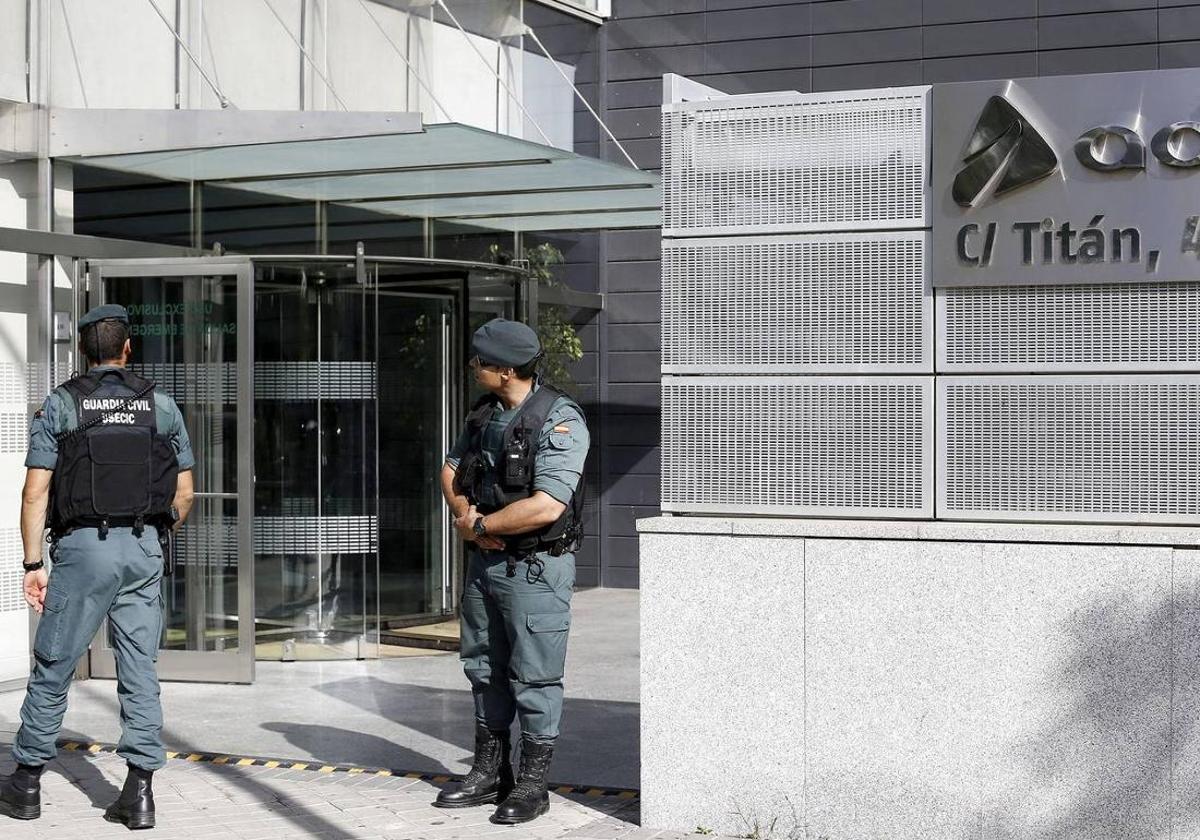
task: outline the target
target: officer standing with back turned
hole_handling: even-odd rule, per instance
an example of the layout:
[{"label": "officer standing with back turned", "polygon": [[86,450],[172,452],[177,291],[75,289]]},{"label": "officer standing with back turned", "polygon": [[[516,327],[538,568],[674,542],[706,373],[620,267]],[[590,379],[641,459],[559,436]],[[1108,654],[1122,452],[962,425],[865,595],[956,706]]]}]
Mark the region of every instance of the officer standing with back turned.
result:
[{"label": "officer standing with back turned", "polygon": [[[173,399],[125,368],[131,354],[128,313],[122,306],[104,305],[90,311],[79,321],[80,351],[88,360],[90,370],[55,389],[32,418],[21,513],[25,575],[23,585],[26,600],[41,616],[34,641],[34,663],[12,752],[18,765],[13,775],[0,780],[0,813],[25,821],[41,816],[40,778],[46,763],[54,758],[73,671],[107,616],[116,667],[123,735],[116,752],[127,761],[128,775],[118,799],[105,811],[105,818],[133,829],[152,828],[156,822],[151,777],[165,762],[156,660],[163,628],[164,547],[191,507],[193,455],[180,412]],[[51,528],[50,571],[42,566],[43,529]]]},{"label": "officer standing with back turned", "polygon": [[[442,487],[459,535],[472,546],[461,608],[461,657],[473,693],[475,709],[475,759],[471,771],[460,783],[438,795],[435,805],[449,809],[498,802],[492,821],[503,824],[525,823],[549,811],[547,776],[562,713],[564,670],[575,572],[574,557],[582,535],[582,475],[590,438],[580,407],[565,394],[535,378],[542,353],[536,333],[526,325],[497,318],[483,325],[473,336],[471,362],[477,383],[489,392],[476,403],[442,470]],[[510,756],[510,726],[515,716],[521,723],[520,775],[514,779]]]}]

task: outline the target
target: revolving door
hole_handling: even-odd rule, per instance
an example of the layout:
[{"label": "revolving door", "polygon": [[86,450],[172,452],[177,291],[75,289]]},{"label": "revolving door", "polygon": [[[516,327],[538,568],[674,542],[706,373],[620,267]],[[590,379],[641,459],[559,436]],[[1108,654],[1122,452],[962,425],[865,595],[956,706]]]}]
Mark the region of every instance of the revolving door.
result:
[{"label": "revolving door", "polygon": [[[159,261],[94,261],[88,271],[96,280],[79,298],[80,310],[103,300],[130,307],[134,370],[157,380],[179,403],[196,448],[198,502],[180,540],[179,572],[163,589],[167,614],[163,679],[250,681],[254,660],[372,658],[380,655],[381,630],[438,621],[454,613],[455,552],[437,478],[465,400],[464,337],[475,319],[514,312],[516,284],[511,276],[473,264],[399,259],[228,257]],[[245,298],[236,321],[215,301],[213,288],[228,296],[235,279]],[[103,642],[98,640],[93,658],[95,676],[110,673]]]},{"label": "revolving door", "polygon": [[358,658],[378,656],[379,631],[396,623],[438,619],[452,610],[449,548],[437,479],[454,405],[451,373],[458,294],[441,284],[404,283],[409,289],[382,288],[376,265],[369,266],[363,283],[353,264],[257,262],[255,266],[255,569],[257,652],[259,659]]}]

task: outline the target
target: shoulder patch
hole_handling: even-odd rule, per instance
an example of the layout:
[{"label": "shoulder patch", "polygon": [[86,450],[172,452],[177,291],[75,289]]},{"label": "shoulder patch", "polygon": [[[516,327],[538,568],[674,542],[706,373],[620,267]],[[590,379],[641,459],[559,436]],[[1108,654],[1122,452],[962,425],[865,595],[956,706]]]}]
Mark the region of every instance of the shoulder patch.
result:
[{"label": "shoulder patch", "polygon": [[567,433],[570,431],[569,427],[562,425],[558,425],[554,427],[553,431],[557,433]]},{"label": "shoulder patch", "polygon": [[40,408],[35,411],[34,416],[35,419],[41,419],[45,413],[43,409]]}]

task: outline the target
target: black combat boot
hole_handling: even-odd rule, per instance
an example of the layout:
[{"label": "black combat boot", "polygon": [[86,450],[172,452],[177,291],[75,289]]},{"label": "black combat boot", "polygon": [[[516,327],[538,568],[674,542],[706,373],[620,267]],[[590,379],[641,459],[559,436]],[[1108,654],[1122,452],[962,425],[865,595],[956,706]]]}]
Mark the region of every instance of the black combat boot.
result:
[{"label": "black combat boot", "polygon": [[41,777],[44,766],[19,765],[13,774],[0,780],[0,813],[16,819],[31,820],[40,818],[41,804]]},{"label": "black combat boot", "polygon": [[128,774],[118,799],[104,813],[105,820],[124,824],[131,830],[155,828],[155,807],[152,789],[153,771],[128,765]]},{"label": "black combat boot", "polygon": [[482,724],[477,723],[476,727],[474,764],[471,770],[456,787],[439,793],[433,806],[441,808],[463,808],[503,801],[513,789],[514,781],[511,759],[510,735],[508,731],[492,731]]},{"label": "black combat boot", "polygon": [[503,824],[516,824],[530,821],[549,811],[549,795],[547,787],[547,774],[553,753],[553,745],[534,741],[523,737],[519,779],[511,794],[504,799],[491,818],[492,823]]}]

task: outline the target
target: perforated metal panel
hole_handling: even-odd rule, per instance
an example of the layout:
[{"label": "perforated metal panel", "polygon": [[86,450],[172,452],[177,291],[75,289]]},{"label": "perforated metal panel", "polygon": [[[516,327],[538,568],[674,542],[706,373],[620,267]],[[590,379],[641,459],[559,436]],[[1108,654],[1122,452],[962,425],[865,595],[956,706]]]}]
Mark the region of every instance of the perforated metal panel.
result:
[{"label": "perforated metal panel", "polygon": [[662,472],[662,510],[672,512],[785,514],[912,518],[932,516],[933,392],[932,377],[663,377]]},{"label": "perforated metal panel", "polygon": [[938,515],[945,518],[1050,521],[1145,522],[1192,524],[1200,522],[1200,376],[1130,376],[938,377]]},{"label": "perforated metal panel", "polygon": [[662,369],[664,373],[932,373],[932,296],[925,269],[927,232],[864,233],[664,240],[662,264]]},{"label": "perforated metal panel", "polygon": [[670,104],[663,107],[664,236],[878,229],[927,226],[928,86],[829,93],[764,95]]},{"label": "perforated metal panel", "polygon": [[1,363],[0,368],[0,403],[13,404],[22,404],[28,401],[34,392],[30,382],[30,374],[26,365],[18,363]]},{"label": "perforated metal panel", "polygon": [[938,370],[948,372],[1067,371],[1200,371],[1200,283],[1144,283],[941,289],[937,290]]},{"label": "perforated metal panel", "polygon": [[16,528],[2,528],[0,532],[0,613],[13,612],[24,612],[27,608],[24,599],[21,585],[24,574],[20,565],[24,558],[20,531]]}]

